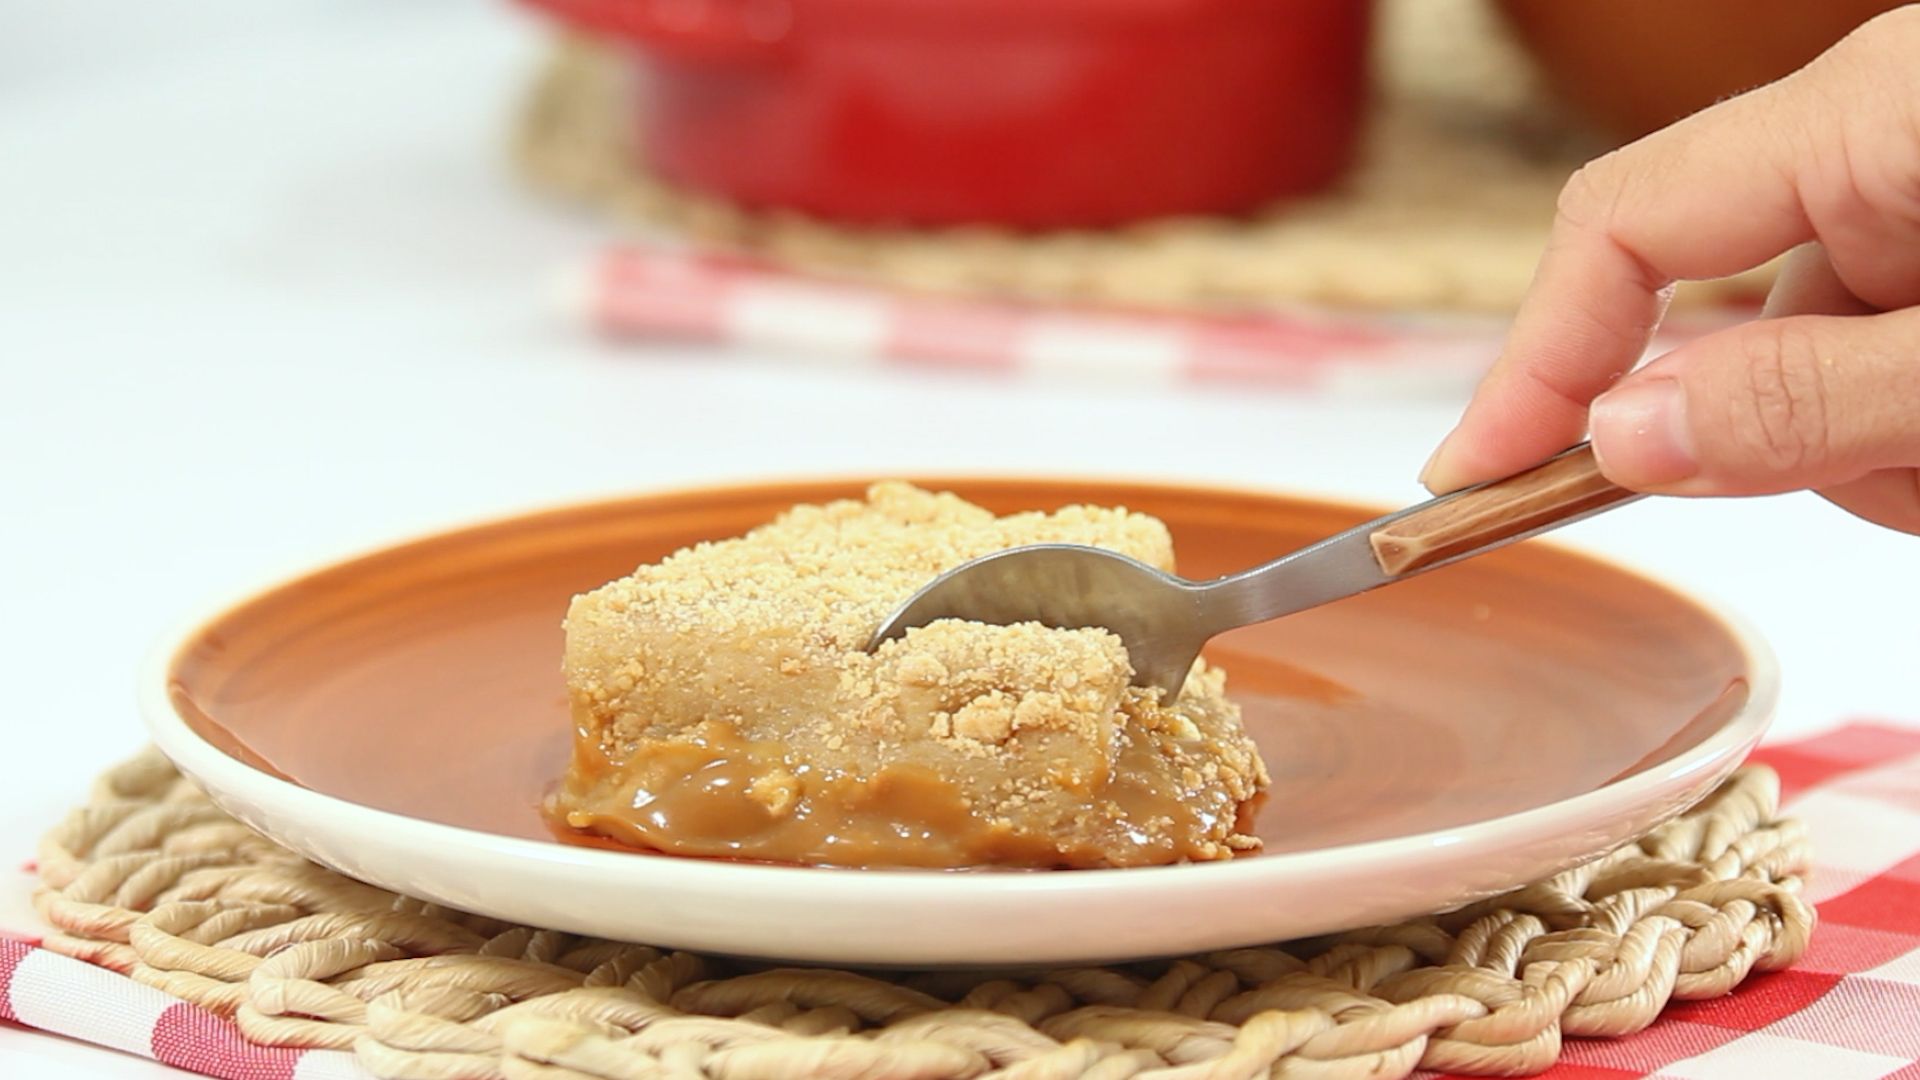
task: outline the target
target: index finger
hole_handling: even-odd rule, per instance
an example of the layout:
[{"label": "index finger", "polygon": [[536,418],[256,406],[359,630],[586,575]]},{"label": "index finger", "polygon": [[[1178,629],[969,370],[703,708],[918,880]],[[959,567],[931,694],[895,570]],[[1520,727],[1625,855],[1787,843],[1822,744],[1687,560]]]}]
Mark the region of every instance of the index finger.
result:
[{"label": "index finger", "polygon": [[1728,100],[1588,164],[1574,174],[1562,191],[1548,243],[1498,361],[1480,385],[1454,432],[1443,443],[1421,478],[1435,492],[1517,472],[1562,450],[1582,437],[1590,402],[1639,360],[1661,318],[1674,281],[1724,276],[1752,268],[1812,237],[1813,231],[1796,188],[1794,162],[1809,152],[1801,103],[1827,73],[1811,68],[1777,83]]}]

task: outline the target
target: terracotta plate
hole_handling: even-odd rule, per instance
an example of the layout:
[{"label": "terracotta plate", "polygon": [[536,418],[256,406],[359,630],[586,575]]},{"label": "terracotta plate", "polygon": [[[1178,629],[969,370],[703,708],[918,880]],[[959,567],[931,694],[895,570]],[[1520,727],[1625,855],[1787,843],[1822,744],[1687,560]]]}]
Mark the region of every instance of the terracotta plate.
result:
[{"label": "terracotta plate", "polygon": [[[197,623],[164,646],[143,683],[144,712],[161,747],[229,812],[309,857],[390,889],[519,922],[678,947],[798,960],[870,964],[1045,963],[1111,960],[1265,942],[1419,915],[1474,900],[1600,853],[1689,806],[1726,775],[1758,740],[1775,702],[1775,666],[1757,638],[1680,593],[1620,569],[1537,541],[1327,608],[1224,636],[1212,647],[1261,742],[1275,785],[1257,820],[1266,853],[1226,863],[1080,872],[864,871],[709,862],[559,843],[536,811],[542,793],[563,768],[570,732],[558,668],[567,598],[697,540],[737,535],[791,505],[858,493],[858,482],[799,482],[665,494],[538,513],[403,543],[270,587]],[[1363,511],[1274,495],[1093,481],[932,480],[1002,512],[1085,501],[1144,509],[1171,525],[1183,573],[1201,578],[1244,567],[1356,523]]]}]

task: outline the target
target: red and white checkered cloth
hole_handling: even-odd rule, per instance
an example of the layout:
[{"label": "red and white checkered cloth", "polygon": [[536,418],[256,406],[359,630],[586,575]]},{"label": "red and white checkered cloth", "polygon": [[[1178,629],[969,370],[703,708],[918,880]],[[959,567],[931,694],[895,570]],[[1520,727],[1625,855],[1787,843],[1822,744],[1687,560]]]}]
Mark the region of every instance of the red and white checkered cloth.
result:
[{"label": "red and white checkered cloth", "polygon": [[[1764,748],[1755,757],[1779,770],[1790,811],[1808,822],[1814,840],[1816,864],[1809,897],[1819,908],[1820,922],[1808,953],[1793,970],[1754,976],[1724,999],[1673,1004],[1653,1026],[1636,1035],[1614,1040],[1569,1039],[1559,1065],[1544,1075],[1555,1080],[1625,1080],[1647,1076],[1675,1080],[1750,1080],[1767,1077],[1867,1080],[1884,1077],[1920,1080],[1920,729],[1857,723],[1803,741]],[[36,947],[30,937],[0,938],[0,1019],[59,1033],[227,1080],[340,1080],[369,1077],[348,1052],[254,1047],[243,1040],[231,1022],[122,976]]]},{"label": "red and white checkered cloth", "polygon": [[[1337,315],[1303,309],[1239,314],[1180,314],[935,296],[803,276],[744,259],[680,246],[623,246],[600,255],[567,289],[568,307],[607,336],[625,340],[690,340],[774,350],[784,359],[837,366],[948,370],[1112,383],[1182,384],[1311,391],[1400,397],[1465,393],[1497,355],[1506,324],[1490,317]],[[1731,312],[1681,317],[1663,332],[1662,349],[1739,316]]]}]

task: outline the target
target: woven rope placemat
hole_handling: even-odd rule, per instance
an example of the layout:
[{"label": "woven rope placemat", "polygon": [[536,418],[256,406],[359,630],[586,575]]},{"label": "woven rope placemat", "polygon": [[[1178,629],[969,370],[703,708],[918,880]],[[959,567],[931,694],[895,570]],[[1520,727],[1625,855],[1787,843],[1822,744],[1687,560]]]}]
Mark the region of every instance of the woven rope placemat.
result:
[{"label": "woven rope placemat", "polygon": [[[631,111],[638,99],[621,50],[577,37],[563,42],[538,78],[518,122],[515,150],[521,169],[535,185],[717,248],[745,252],[797,270],[933,292],[1108,303],[1165,309],[1268,308],[1288,302],[1389,310],[1508,312],[1519,302],[1544,244],[1558,191],[1574,168],[1600,150],[1558,112],[1516,46],[1481,0],[1386,0],[1379,7],[1375,61],[1377,92],[1359,163],[1337,191],[1281,205],[1250,219],[1168,219],[1115,230],[1023,234],[986,228],[890,230],[834,226],[791,213],[753,212],[665,185],[644,172],[633,149]],[[1676,306],[1708,305],[1758,295],[1772,274],[1765,269],[1736,278],[1688,285],[1676,296]]]},{"label": "woven rope placemat", "polygon": [[[1745,768],[1693,812],[1594,862],[1456,913],[1322,939],[1125,966],[1018,972],[862,972],[772,967],[501,923],[395,895],[306,862],[227,817],[151,750],[100,778],[91,799],[42,840],[36,906],[55,932],[44,943],[235,1018],[246,1037],[263,1044],[352,1049],[371,1072],[395,1080],[496,1077],[559,1080],[974,1077],[1187,1080],[1275,1076],[1391,1080],[1420,1067],[1477,1075],[1525,1075],[1555,1062],[1564,1036],[1617,1036],[1645,1028],[1669,1001],[1719,997],[1756,970],[1785,968],[1805,950],[1815,914],[1798,896],[1809,853],[1802,825],[1776,817],[1778,778],[1764,767]],[[779,897],[767,896],[768,918],[779,918]]]}]

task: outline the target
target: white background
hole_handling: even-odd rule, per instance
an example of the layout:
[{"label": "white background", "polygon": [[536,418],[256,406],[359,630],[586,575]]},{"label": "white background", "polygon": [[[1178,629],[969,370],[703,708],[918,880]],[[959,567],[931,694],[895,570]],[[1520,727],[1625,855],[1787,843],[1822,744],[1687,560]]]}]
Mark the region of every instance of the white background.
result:
[{"label": "white background", "polygon": [[[503,165],[503,129],[540,42],[528,20],[497,4],[202,0],[194,4],[0,0],[0,666],[5,682],[0,865],[21,861],[97,771],[143,742],[130,699],[134,667],[154,638],[191,606],[308,561],[449,521],[596,494],[773,474],[980,471],[1125,474],[1318,491],[1394,503],[1417,497],[1412,475],[1459,408],[1457,399],[1374,404],[1216,391],[826,371],[780,356],[603,346],[562,317],[549,300],[552,278],[596,249],[597,225],[520,191]],[[1569,530],[1571,538],[1723,599],[1755,621],[1780,652],[1787,686],[1776,734],[1804,734],[1856,714],[1920,721],[1919,542],[1864,526],[1806,495],[1741,503],[1650,503]],[[149,1075],[168,1069],[0,1026],[0,1076]],[[25,877],[0,870],[0,926],[33,926]]]}]

